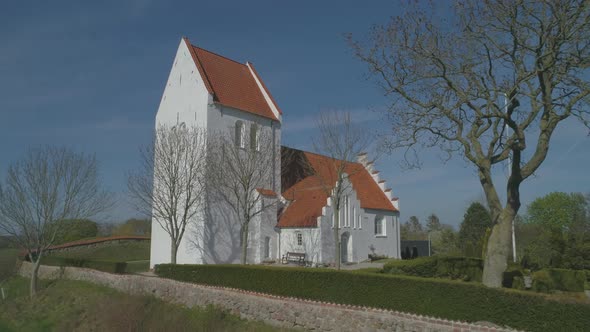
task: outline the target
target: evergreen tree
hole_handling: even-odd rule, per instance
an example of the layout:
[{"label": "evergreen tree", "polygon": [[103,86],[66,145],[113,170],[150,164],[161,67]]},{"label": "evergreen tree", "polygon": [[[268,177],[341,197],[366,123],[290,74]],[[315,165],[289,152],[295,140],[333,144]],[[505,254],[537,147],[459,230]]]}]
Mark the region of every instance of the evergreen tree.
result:
[{"label": "evergreen tree", "polygon": [[441,230],[442,225],[441,225],[439,217],[435,214],[433,213],[427,217],[427,222],[426,227],[428,232],[436,231]]},{"label": "evergreen tree", "polygon": [[465,214],[459,232],[459,244],[463,252],[466,256],[481,257],[482,247],[487,229],[492,227],[492,223],[489,211],[479,202],[475,202],[470,205]]}]

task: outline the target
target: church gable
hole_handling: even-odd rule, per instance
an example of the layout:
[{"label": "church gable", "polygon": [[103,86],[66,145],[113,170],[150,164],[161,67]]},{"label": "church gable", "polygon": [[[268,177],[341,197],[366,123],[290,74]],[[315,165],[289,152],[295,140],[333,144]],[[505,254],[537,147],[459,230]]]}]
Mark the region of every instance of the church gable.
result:
[{"label": "church gable", "polygon": [[[326,192],[326,183],[336,183],[336,172],[332,172],[340,161],[329,157],[286,147],[282,147],[283,166],[282,173],[282,180],[286,189],[282,195],[290,203],[279,219],[278,227],[315,227],[317,217],[322,216],[322,209],[326,204],[328,196]],[[374,179],[372,168],[368,168],[361,163],[351,162],[346,165],[345,171],[360,202],[360,208],[393,212],[398,212],[389,196],[391,190],[382,188]]]},{"label": "church gable", "polygon": [[216,103],[274,120],[280,121],[281,111],[274,99],[262,81],[251,63],[243,64],[225,57],[190,44],[187,38],[183,39],[191,51],[191,55],[208,90]]}]

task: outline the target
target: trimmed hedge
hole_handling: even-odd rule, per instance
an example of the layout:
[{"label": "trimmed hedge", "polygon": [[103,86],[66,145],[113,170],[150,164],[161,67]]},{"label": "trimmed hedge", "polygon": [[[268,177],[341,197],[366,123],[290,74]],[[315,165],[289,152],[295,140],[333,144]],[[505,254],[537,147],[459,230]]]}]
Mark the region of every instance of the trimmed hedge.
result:
[{"label": "trimmed hedge", "polygon": [[125,262],[99,261],[80,258],[70,258],[54,256],[46,256],[41,258],[41,264],[45,265],[60,266],[82,267],[87,268],[93,269],[105,272],[121,274],[126,273],[127,267],[127,263]]},{"label": "trimmed hedge", "polygon": [[532,290],[539,292],[549,292],[553,290],[569,291],[574,292],[583,292],[586,279],[586,275],[584,271],[579,270],[557,269],[544,269],[533,273],[533,277]]},{"label": "trimmed hedge", "polygon": [[456,320],[475,322],[486,321],[518,329],[534,331],[585,331],[590,325],[590,305],[566,303],[551,301],[538,294],[533,294],[512,290],[493,289],[474,283],[465,283],[456,281],[428,279],[405,276],[320,269],[229,265],[178,265],[164,264],[156,266],[155,271],[158,276],[187,282],[235,288],[278,295],[315,300],[388,309]]},{"label": "trimmed hedge", "polygon": [[437,277],[443,278],[460,279],[467,281],[481,281],[483,268],[483,260],[476,258],[448,256],[433,256],[429,257],[423,257],[411,260],[403,260],[393,261],[385,264],[383,268],[384,273],[409,275],[414,276],[430,278]]}]

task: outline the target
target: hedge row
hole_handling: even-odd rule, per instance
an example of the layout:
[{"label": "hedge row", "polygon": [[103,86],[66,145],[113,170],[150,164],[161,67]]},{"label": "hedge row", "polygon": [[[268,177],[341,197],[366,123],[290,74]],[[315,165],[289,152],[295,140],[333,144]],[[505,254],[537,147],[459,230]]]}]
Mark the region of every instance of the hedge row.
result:
[{"label": "hedge row", "polygon": [[556,269],[544,269],[533,273],[532,277],[533,281],[532,286],[532,290],[539,292],[549,292],[553,290],[569,291],[574,292],[584,292],[584,285],[586,281],[586,275],[584,271],[580,270]]},{"label": "hedge row", "polygon": [[405,276],[358,272],[354,273],[324,269],[291,268],[258,266],[220,265],[178,265],[164,264],[156,266],[155,271],[158,276],[187,282],[235,288],[278,295],[339,303],[388,309],[450,319],[474,322],[479,321],[487,321],[514,328],[535,331],[582,331],[590,327],[590,305],[566,303],[550,301],[539,295],[510,290],[491,289],[478,284],[436,279],[428,279]]},{"label": "hedge row", "polygon": [[105,272],[122,274],[127,272],[127,263],[125,262],[99,261],[95,260],[91,260],[80,258],[70,258],[54,256],[46,256],[41,258],[41,265],[62,266],[83,267],[97,270]]},{"label": "hedge row", "polygon": [[423,257],[411,260],[403,260],[393,261],[385,264],[383,268],[384,273],[408,275],[429,278],[438,277],[456,279],[461,279],[465,281],[481,281],[483,268],[483,260],[477,258],[446,256],[432,256],[430,257]]}]

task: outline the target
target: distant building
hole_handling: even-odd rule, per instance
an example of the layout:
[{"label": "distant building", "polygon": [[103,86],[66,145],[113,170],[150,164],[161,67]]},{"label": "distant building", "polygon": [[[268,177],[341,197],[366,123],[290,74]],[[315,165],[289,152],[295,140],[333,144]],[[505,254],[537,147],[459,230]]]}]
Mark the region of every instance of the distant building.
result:
[{"label": "distant building", "polygon": [[[334,244],[332,227],[333,213],[326,191],[318,189],[318,178],[337,161],[328,157],[281,146],[282,112],[251,63],[243,64],[195,46],[184,37],[178,48],[156,117],[156,124],[196,126],[212,131],[225,132],[235,139],[236,144],[248,144],[246,139],[253,129],[267,133],[272,139],[273,164],[265,170],[270,180],[268,188],[258,188],[258,194],[269,200],[279,200],[280,203],[256,217],[249,228],[248,263],[260,263],[266,260],[279,260],[288,252],[306,253],[307,260],[317,263],[329,263],[334,261]],[[342,262],[356,262],[366,260],[370,253],[400,258],[400,228],[398,202],[367,158],[361,154],[357,163],[350,163],[347,170],[351,183],[342,208],[340,231]],[[217,208],[217,212],[203,211],[187,231],[178,251],[177,263],[213,264],[218,263],[238,263],[240,257],[239,224],[232,221],[233,215]],[[170,238],[157,221],[153,219],[150,265],[170,262]],[[281,152],[290,151],[299,157],[299,166],[286,164],[282,167]],[[199,238],[190,235],[200,234]]]},{"label": "distant building", "polygon": [[[402,257],[405,259],[420,257],[430,256],[431,252],[430,244],[428,240],[401,240],[401,245]],[[407,256],[407,254],[408,253],[411,255]]]}]

